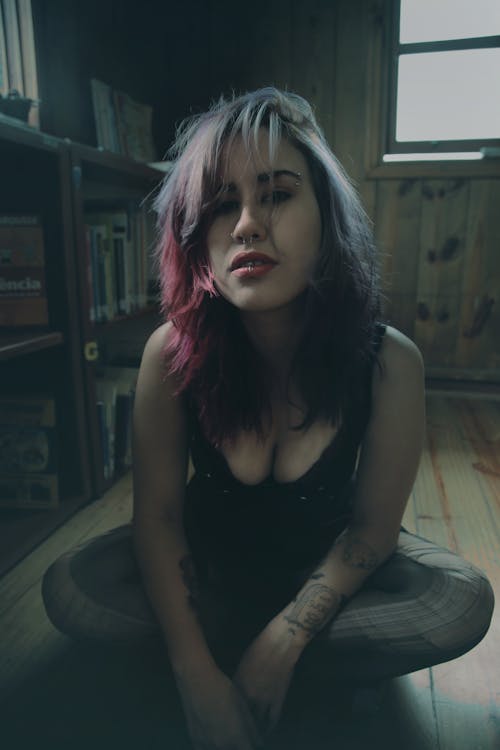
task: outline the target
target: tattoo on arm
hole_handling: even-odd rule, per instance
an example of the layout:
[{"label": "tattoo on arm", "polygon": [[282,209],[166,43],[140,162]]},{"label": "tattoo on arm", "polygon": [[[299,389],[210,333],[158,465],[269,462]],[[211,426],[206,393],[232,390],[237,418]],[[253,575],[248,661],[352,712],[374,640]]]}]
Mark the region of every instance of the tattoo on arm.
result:
[{"label": "tattoo on arm", "polygon": [[335,546],[342,546],[342,560],[347,566],[368,571],[372,571],[379,565],[379,558],[377,554],[366,542],[359,538],[346,533],[340,536],[336,542]]},{"label": "tattoo on arm", "polygon": [[[326,624],[332,616],[346,602],[346,597],[336,592],[333,588],[320,583],[315,582],[308,585],[298,596],[293,603],[292,609],[289,615],[284,616],[289,625],[289,632],[294,636],[299,629],[305,632],[309,640],[313,638]],[[322,578],[323,574],[319,573],[311,576],[311,580]]]},{"label": "tattoo on arm", "polygon": [[192,555],[187,555],[180,560],[179,564],[180,570],[181,568],[184,583],[188,591],[188,604],[198,613],[198,607],[200,592],[200,590],[195,564]]}]

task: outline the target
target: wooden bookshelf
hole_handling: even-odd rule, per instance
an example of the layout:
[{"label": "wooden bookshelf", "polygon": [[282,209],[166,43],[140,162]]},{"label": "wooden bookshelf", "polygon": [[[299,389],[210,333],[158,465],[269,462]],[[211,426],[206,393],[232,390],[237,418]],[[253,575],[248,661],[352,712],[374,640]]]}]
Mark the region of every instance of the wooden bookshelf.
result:
[{"label": "wooden bookshelf", "polygon": [[[92,304],[89,286],[89,263],[85,235],[88,214],[110,213],[122,210],[126,212],[134,205],[138,207],[147,204],[151,211],[151,199],[165,176],[164,172],[115,153],[78,144],[71,144],[72,207],[75,235],[75,246],[79,284],[79,311],[83,348],[89,354],[84,360],[84,387],[86,406],[87,431],[90,437],[91,474],[94,496],[99,497],[120,477],[118,472],[111,479],[104,476],[105,439],[97,408],[96,378],[100,369],[114,363],[108,353],[113,344],[120,340],[125,340],[128,353],[119,357],[122,363],[126,359],[126,366],[137,365],[146,339],[159,322],[158,306],[150,301],[126,314],[114,314],[108,321],[91,321],[90,309]],[[144,263],[149,248],[144,245],[143,252]]]},{"label": "wooden bookshelf", "polygon": [[[19,214],[38,216],[43,227],[46,289],[49,325],[42,328],[7,328],[0,333],[1,395],[19,398],[33,396],[54,399],[56,413],[55,450],[59,491],[58,505],[53,509],[30,510],[17,507],[0,507],[0,574],[17,562],[92,497],[88,443],[89,438],[86,426],[79,313],[77,304],[78,290],[74,249],[73,217],[71,210],[71,165],[68,145],[65,141],[43,134],[24,125],[8,122],[8,118],[0,118],[0,205],[2,215]],[[17,473],[13,486],[22,478]]]},{"label": "wooden bookshelf", "polygon": [[2,368],[2,393],[17,396],[37,394],[53,397],[56,403],[60,500],[57,508],[49,510],[35,510],[0,508],[0,574],[17,562],[83,505],[98,497],[118,479],[121,472],[105,479],[103,449],[97,411],[96,380],[99,370],[107,364],[107,353],[117,341],[126,347],[120,356],[126,367],[137,366],[145,339],[159,323],[158,306],[150,302],[104,323],[92,323],[89,315],[88,268],[85,264],[85,212],[112,211],[134,205],[143,206],[159,187],[165,172],[116,154],[48,135],[0,115],[0,199],[3,213],[36,214],[41,217],[44,237],[49,326],[36,329],[7,329],[0,333],[0,360]]},{"label": "wooden bookshelf", "polygon": [[55,331],[37,332],[31,332],[4,334],[0,334],[0,361],[4,361],[26,354],[60,345],[63,343],[64,339],[62,332]]}]

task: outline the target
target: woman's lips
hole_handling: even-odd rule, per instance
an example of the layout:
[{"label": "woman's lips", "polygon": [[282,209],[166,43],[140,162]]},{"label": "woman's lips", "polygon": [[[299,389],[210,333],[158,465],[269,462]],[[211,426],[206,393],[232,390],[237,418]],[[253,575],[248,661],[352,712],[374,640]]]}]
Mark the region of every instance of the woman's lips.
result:
[{"label": "woman's lips", "polygon": [[247,265],[237,267],[237,268],[232,271],[232,275],[242,278],[248,279],[261,277],[272,271],[276,264],[272,262],[270,263],[262,263],[256,264],[250,261]]},{"label": "woman's lips", "polygon": [[240,251],[234,256],[230,265],[230,271],[234,272],[243,267],[251,266],[252,265],[259,266],[263,264],[273,266],[277,263],[269,256],[261,252],[246,250],[248,251]]}]

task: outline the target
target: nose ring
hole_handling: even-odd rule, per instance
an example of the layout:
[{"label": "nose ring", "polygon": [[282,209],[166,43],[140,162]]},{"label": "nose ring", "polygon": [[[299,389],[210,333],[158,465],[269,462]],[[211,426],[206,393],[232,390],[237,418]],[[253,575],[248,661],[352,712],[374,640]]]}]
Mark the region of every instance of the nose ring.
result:
[{"label": "nose ring", "polygon": [[241,243],[245,246],[253,242],[259,241],[259,237],[258,234],[253,234],[248,238],[242,235],[235,236],[232,232],[229,236],[230,236],[233,241]]}]

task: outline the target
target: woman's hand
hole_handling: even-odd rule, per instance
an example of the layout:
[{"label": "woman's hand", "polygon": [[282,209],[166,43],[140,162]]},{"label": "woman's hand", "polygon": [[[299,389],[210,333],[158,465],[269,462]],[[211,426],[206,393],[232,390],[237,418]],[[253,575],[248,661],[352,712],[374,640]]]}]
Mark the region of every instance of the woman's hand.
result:
[{"label": "woman's hand", "polygon": [[187,722],[189,735],[195,750],[255,750],[263,746],[261,738],[254,719],[244,698],[238,689],[224,673],[219,669],[188,678],[177,678],[177,683],[181,697]]},{"label": "woman's hand", "polygon": [[297,644],[290,632],[287,623],[281,615],[272,620],[249,646],[243,654],[233,678],[234,682],[244,695],[261,731],[266,733],[275,727],[279,719],[296,664],[303,647]]}]

